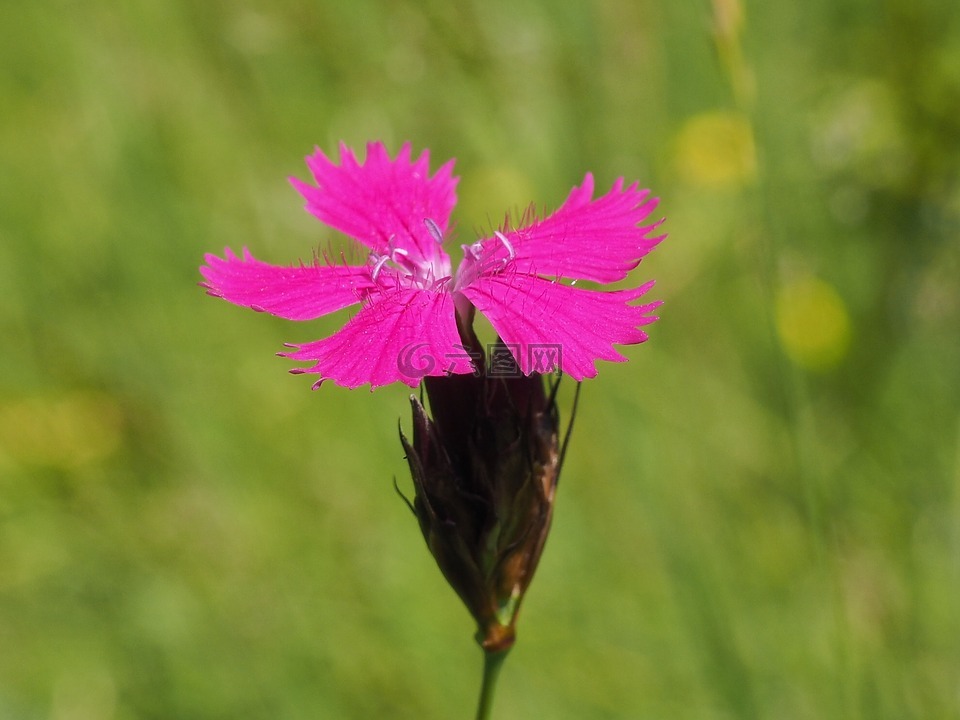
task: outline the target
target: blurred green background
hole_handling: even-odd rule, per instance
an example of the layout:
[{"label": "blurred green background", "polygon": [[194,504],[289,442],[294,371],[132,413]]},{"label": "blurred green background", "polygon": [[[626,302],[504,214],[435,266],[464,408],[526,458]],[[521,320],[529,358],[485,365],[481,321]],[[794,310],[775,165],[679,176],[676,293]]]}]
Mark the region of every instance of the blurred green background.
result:
[{"label": "blurred green background", "polygon": [[546,555],[527,599],[494,710],[501,720],[528,718],[959,718],[960,695],[960,4],[943,0],[814,0],[805,3],[492,0],[485,2],[44,0],[0,5],[0,719],[471,718],[482,664],[470,619],[438,572],[391,480],[410,490],[396,425],[409,426],[405,387],[349,392],[330,385],[315,393],[274,351],[333,332],[346,315],[299,326],[208,299],[197,285],[203,252],[247,246],[264,261],[293,262],[336,236],[305,213],[286,177],[306,177],[305,153],[375,139],[457,159],[459,243],[529,202],[554,209],[589,169],[604,190],[621,174],[656,191],[671,237],[635,271],[666,301],[651,340],[586,384]]}]

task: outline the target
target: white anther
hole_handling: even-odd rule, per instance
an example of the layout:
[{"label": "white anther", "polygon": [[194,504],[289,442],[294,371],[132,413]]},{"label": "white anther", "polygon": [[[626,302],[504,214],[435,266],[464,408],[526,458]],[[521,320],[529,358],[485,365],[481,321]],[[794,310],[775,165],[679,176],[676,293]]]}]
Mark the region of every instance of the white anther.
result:
[{"label": "white anther", "polygon": [[508,261],[512,260],[516,257],[516,253],[512,245],[505,235],[499,231],[495,231],[494,234],[497,239],[502,243],[507,250],[509,255]]},{"label": "white anther", "polygon": [[[382,268],[387,261],[388,263],[389,257],[387,256],[382,256],[377,259],[371,274],[371,278],[375,283],[377,280],[377,278]],[[372,255],[371,254],[371,258],[376,256]]]},{"label": "white anther", "polygon": [[438,225],[430,218],[424,218],[423,222],[430,234],[437,243],[442,245],[443,241],[443,235]]},{"label": "white anther", "polygon": [[463,245],[462,248],[465,254],[469,254],[472,259],[478,261],[481,259],[483,250],[481,241],[478,241],[470,245]]}]

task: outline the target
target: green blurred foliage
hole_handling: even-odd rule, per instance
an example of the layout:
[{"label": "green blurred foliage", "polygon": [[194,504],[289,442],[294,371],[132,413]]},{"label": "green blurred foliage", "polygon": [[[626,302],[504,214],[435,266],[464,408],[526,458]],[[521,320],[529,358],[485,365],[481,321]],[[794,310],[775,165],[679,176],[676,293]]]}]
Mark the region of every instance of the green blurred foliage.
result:
[{"label": "green blurred foliage", "polygon": [[378,139],[458,159],[460,242],[500,222],[504,209],[556,206],[589,169],[604,187],[621,174],[658,192],[671,237],[635,271],[667,301],[650,340],[586,384],[549,546],[521,618],[519,643],[506,664],[496,708],[498,718],[959,718],[960,709],[960,5],[940,0],[655,3],[649,2],[307,2],[45,1],[0,5],[0,717],[18,720],[470,717],[481,665],[467,615],[440,577],[390,479],[408,489],[396,423],[406,423],[406,388],[351,392],[328,386],[313,394],[272,351],[333,332],[344,316],[298,326],[206,298],[196,285],[203,252],[247,246],[266,261],[291,262],[340,239],[305,214],[286,176],[306,177],[305,153]]}]

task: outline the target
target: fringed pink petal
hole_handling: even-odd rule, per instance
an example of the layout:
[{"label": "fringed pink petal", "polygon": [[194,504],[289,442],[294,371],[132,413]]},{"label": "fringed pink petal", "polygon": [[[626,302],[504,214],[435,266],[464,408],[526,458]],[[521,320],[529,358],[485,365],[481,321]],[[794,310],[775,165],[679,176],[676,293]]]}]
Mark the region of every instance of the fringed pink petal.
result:
[{"label": "fringed pink petal", "polygon": [[344,387],[353,388],[370,383],[371,389],[397,381],[415,387],[425,375],[436,376],[473,373],[474,368],[460,341],[455,319],[453,294],[408,289],[375,296],[339,331],[330,337],[298,346],[293,351],[280,354],[295,361],[312,361],[315,365],[290,371],[294,373],[317,373],[320,377],[314,387],[329,379]]},{"label": "fringed pink petal", "polygon": [[451,212],[456,202],[455,190],[458,179],[452,175],[453,159],[445,164],[430,178],[429,153],[425,150],[415,161],[411,161],[411,149],[409,143],[403,145],[395,160],[391,160],[382,143],[368,143],[366,160],[360,164],[350,149],[341,143],[339,166],[318,149],[305,159],[315,181],[315,186],[291,177],[291,182],[306,200],[306,209],[324,222],[362,243],[377,253],[385,254],[396,247],[416,255],[417,259],[431,260],[446,256],[426,224],[433,221],[442,233],[446,231]]},{"label": "fringed pink petal", "polygon": [[517,272],[607,283],[623,279],[666,235],[651,235],[663,220],[641,225],[657,205],[659,199],[650,197],[649,190],[639,190],[637,182],[623,190],[623,179],[617,180],[606,195],[593,200],[594,180],[588,172],[581,186],[573,188],[562,206],[554,213],[517,230],[507,230],[502,233],[509,245],[497,237],[485,239],[482,244],[485,258],[505,264],[511,259]]},{"label": "fringed pink petal", "polygon": [[206,264],[199,269],[206,281],[202,284],[210,295],[222,298],[232,303],[292,320],[311,320],[359,302],[374,286],[369,266],[360,267],[316,264],[286,267],[273,265],[256,260],[245,247],[240,259],[227,247],[224,258],[211,254],[205,255]]},{"label": "fringed pink petal", "polygon": [[578,381],[596,375],[595,360],[621,361],[625,359],[613,346],[641,343],[649,336],[640,328],[657,320],[651,313],[662,303],[658,301],[641,305],[628,304],[644,294],[653,286],[653,281],[635,289],[602,292],[577,288],[530,275],[504,273],[499,275],[483,276],[461,291],[479,311],[487,317],[505,344],[513,349],[517,361],[524,373],[549,372],[558,364],[564,373]]}]

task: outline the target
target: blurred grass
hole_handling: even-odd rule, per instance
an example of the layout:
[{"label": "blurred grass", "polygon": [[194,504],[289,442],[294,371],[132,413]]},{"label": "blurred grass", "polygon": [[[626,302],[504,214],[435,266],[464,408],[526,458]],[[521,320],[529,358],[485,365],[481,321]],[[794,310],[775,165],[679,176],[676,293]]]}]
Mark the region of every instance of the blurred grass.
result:
[{"label": "blurred grass", "polygon": [[671,238],[636,271],[667,301],[651,341],[586,385],[549,547],[528,600],[496,705],[499,718],[960,718],[960,357],[960,13],[954,3],[906,0],[787,3],[472,2],[69,2],[0,6],[0,695],[0,718],[98,720],[138,718],[468,718],[481,670],[469,620],[431,562],[412,518],[390,488],[394,474],[407,486],[395,424],[406,417],[405,388],[352,393],[332,387],[313,393],[272,354],[284,342],[321,338],[343,318],[298,326],[212,301],[196,287],[202,253],[246,245],[265,260],[288,263],[335,238],[305,213],[285,177],[306,175],[301,158],[314,147],[379,139],[458,159],[460,205],[455,217],[463,241],[528,202],[554,208],[588,169],[606,186],[622,174],[659,193]]}]

